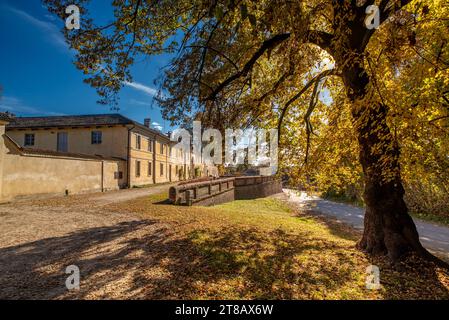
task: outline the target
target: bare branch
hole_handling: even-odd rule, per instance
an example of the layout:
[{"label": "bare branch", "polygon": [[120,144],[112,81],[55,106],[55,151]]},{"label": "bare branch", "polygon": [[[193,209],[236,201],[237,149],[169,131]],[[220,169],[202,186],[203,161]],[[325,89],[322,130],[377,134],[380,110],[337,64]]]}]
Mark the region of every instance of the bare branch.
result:
[{"label": "bare branch", "polygon": [[328,70],[324,71],[312,79],[302,88],[300,92],[299,92],[288,101],[282,110],[278,123],[278,134],[279,138],[281,135],[281,131],[283,120],[287,111],[291,104],[292,104],[304,94],[314,83],[318,82],[318,83],[324,78],[331,75],[337,75],[335,68],[330,70]]},{"label": "bare branch", "polygon": [[307,33],[306,37],[306,41],[316,45],[323,49],[327,51],[331,46],[333,38],[333,35],[330,34],[326,32],[315,30],[309,30]]},{"label": "bare branch", "polygon": [[214,52],[226,59],[227,61],[231,63],[233,67],[237,70],[239,69],[236,63],[231,59],[224,53],[210,46],[202,45],[188,45],[190,46],[186,46],[186,48],[198,48],[206,50],[209,50]]},{"label": "bare branch", "polygon": [[[380,15],[380,24],[384,23],[385,21],[395,13],[411,2],[411,0],[384,0],[380,3],[379,7]],[[364,49],[368,44],[371,37],[377,29],[370,29],[372,30],[367,30],[364,36],[361,44],[361,48]]]},{"label": "bare branch", "polygon": [[247,75],[252,69],[254,65],[261,56],[267,51],[275,47],[290,37],[290,33],[286,33],[284,34],[280,34],[273,37],[269,39],[264,41],[261,46],[244,66],[242,70],[228,78],[220,84],[218,86],[205,100],[214,100],[219,93],[226,87],[234,81],[238,79]]},{"label": "bare branch", "polygon": [[379,7],[380,13],[380,21],[381,23],[385,22],[388,18],[396,12],[400,10],[405,6],[411,2],[411,0],[383,0],[380,5]]},{"label": "bare branch", "polygon": [[317,104],[318,100],[319,93],[318,89],[320,84],[320,81],[315,81],[315,83],[314,87],[310,101],[309,106],[305,114],[304,119],[306,127],[306,150],[304,163],[307,164],[308,162],[308,158],[310,146],[310,137],[313,132],[313,128],[311,123],[310,121],[310,117]]}]

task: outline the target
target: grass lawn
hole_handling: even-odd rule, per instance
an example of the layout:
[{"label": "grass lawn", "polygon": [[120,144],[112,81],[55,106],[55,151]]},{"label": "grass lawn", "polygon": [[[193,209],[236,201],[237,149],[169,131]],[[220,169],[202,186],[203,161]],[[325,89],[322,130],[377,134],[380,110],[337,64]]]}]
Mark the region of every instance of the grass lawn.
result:
[{"label": "grass lawn", "polygon": [[449,227],[449,217],[447,216],[433,214],[427,213],[413,213],[412,211],[411,215],[416,218],[430,222],[431,222],[442,225],[448,227]]},{"label": "grass lawn", "polygon": [[[156,239],[151,238],[151,246],[146,254],[152,255],[155,262],[141,266],[148,269],[145,281],[155,286],[145,297],[150,298],[197,299],[449,299],[449,273],[430,264],[421,263],[418,259],[410,258],[407,264],[391,266],[382,258],[371,259],[354,248],[360,234],[345,226],[302,213],[279,199],[271,198],[234,202],[214,207],[182,207],[165,204],[166,193],[107,206],[108,210],[133,213],[143,221],[151,221],[165,226]],[[379,266],[382,288],[378,290],[369,290],[365,288],[366,268],[372,264]]]}]

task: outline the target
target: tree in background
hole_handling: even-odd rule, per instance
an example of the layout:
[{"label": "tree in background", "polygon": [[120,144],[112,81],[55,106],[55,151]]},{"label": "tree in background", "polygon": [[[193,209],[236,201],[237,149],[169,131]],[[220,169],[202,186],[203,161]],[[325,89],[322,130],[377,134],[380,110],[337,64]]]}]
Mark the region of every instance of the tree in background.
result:
[{"label": "tree in background", "polygon": [[[241,0],[206,1],[200,0],[171,0],[149,1],[113,1],[115,21],[107,25],[97,27],[86,10],[86,1],[78,1],[83,19],[79,31],[65,31],[68,41],[77,52],[76,65],[88,75],[86,81],[97,89],[103,103],[117,103],[117,94],[125,82],[133,79],[128,69],[138,57],[170,52],[177,54],[159,81],[162,91],[158,98],[165,118],[176,124],[188,122],[192,116],[200,117],[203,122],[219,128],[248,126],[265,127],[278,126],[283,148],[282,155],[293,155],[289,164],[292,171],[304,165],[294,159],[304,159],[307,167],[315,166],[310,160],[311,142],[317,134],[331,130],[336,121],[345,125],[335,133],[346,141],[348,150],[358,149],[357,158],[361,168],[366,208],[364,233],[358,247],[372,254],[387,254],[394,262],[410,251],[428,258],[433,258],[420,244],[416,228],[405,204],[400,162],[400,133],[405,129],[400,121],[406,113],[415,124],[420,116],[412,111],[423,103],[432,103],[436,113],[448,87],[447,76],[448,46],[441,39],[447,39],[448,6],[445,1],[388,0],[374,1],[313,0],[301,1],[263,0],[259,1]],[[381,26],[379,30],[365,28],[366,8],[374,4],[379,6]],[[65,18],[65,9],[72,1],[46,0],[49,10]],[[355,159],[349,158],[338,163],[351,172]],[[312,124],[318,118],[327,121],[321,124],[319,132]],[[329,145],[323,152],[332,156],[336,151]],[[436,74],[429,77],[429,63]],[[298,133],[304,133],[302,142],[298,141]],[[343,121],[337,117],[344,112]],[[293,146],[290,139],[297,141]]]}]

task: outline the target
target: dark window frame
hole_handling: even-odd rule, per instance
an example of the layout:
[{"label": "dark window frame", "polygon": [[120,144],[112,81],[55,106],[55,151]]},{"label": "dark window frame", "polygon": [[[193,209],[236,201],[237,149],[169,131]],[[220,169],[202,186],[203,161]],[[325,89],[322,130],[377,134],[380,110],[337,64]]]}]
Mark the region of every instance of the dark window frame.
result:
[{"label": "dark window frame", "polygon": [[141,136],[137,134],[136,135],[136,149],[141,150]]},{"label": "dark window frame", "polygon": [[142,161],[136,160],[135,165],[136,166],[135,169],[135,175],[136,177],[140,177],[141,175],[141,162]]},{"label": "dark window frame", "polygon": [[102,131],[98,131],[98,130],[96,131],[92,131],[91,134],[91,143],[92,145],[97,144],[102,144]]},{"label": "dark window frame", "polygon": [[[34,146],[35,144],[35,134],[33,133],[26,133],[24,136],[24,146]],[[32,143],[30,143],[30,141],[26,138],[29,138],[32,137]]]},{"label": "dark window frame", "polygon": [[68,152],[69,148],[69,133],[66,131],[61,131],[57,132],[57,151],[60,152]]}]

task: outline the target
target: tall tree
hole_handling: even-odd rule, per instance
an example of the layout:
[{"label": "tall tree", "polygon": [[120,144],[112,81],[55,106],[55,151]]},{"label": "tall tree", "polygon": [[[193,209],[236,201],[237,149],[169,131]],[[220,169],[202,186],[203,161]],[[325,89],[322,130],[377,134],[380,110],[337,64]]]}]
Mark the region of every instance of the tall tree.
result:
[{"label": "tall tree", "polygon": [[[326,80],[332,77],[332,85],[344,91],[349,104],[353,130],[359,144],[359,159],[363,172],[366,209],[364,234],[358,246],[372,254],[387,254],[393,262],[411,251],[430,259],[431,255],[420,244],[418,233],[405,205],[399,158],[399,144],[389,125],[389,104],[379,96],[375,73],[368,68],[371,54],[384,50],[394,50],[398,45],[394,42],[387,45],[378,41],[376,49],[369,46],[377,36],[385,33],[386,26],[395,24],[397,33],[406,34],[412,44],[421,35],[416,33],[423,17],[431,10],[448,11],[442,1],[436,1],[442,8],[435,7],[435,1],[399,0],[298,0],[294,1],[276,0],[146,0],[113,1],[115,21],[107,25],[97,26],[89,16],[86,5],[88,0],[77,2],[81,9],[82,22],[80,31],[65,31],[68,41],[77,52],[76,65],[90,76],[85,80],[97,89],[103,103],[117,103],[117,94],[125,81],[133,81],[129,69],[137,57],[169,52],[176,53],[176,57],[160,79],[162,93],[158,98],[165,117],[175,123],[181,123],[193,115],[200,116],[203,121],[220,127],[250,125],[278,126],[281,133],[290,109],[307,98],[305,117],[307,142],[313,132],[310,117],[318,101],[317,97]],[[367,7],[376,4],[380,11],[380,30],[366,28]],[[59,0],[46,0],[49,10],[66,19],[65,8],[73,1]],[[414,25],[413,30],[406,29],[410,20]]]}]

